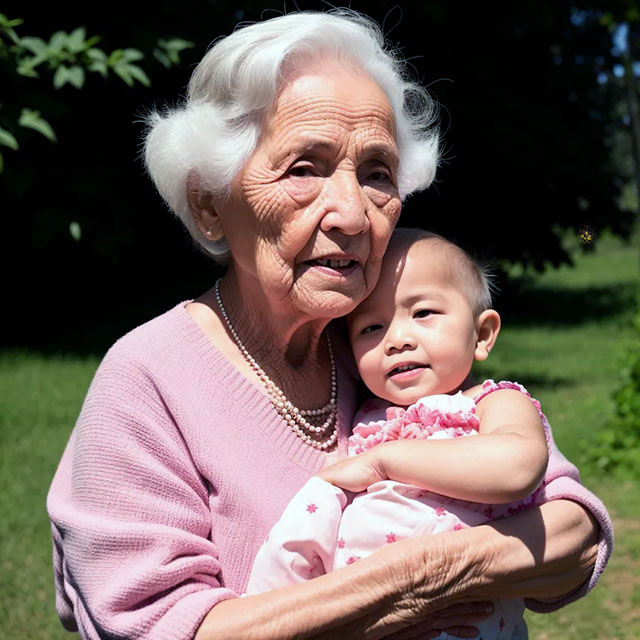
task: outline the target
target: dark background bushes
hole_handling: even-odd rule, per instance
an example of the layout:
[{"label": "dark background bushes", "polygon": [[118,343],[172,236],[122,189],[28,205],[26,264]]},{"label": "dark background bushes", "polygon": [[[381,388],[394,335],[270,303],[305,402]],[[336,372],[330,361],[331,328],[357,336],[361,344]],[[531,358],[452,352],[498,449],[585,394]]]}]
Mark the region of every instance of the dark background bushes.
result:
[{"label": "dark background bushes", "polygon": [[[128,87],[118,78],[89,74],[81,91],[69,85],[53,90],[51,74],[43,71],[37,80],[18,75],[7,59],[0,61],[1,119],[21,105],[39,110],[55,130],[59,142],[52,144],[36,131],[20,130],[20,151],[2,149],[6,167],[0,176],[6,299],[10,301],[5,338],[9,344],[101,351],[121,333],[183,299],[196,296],[211,285],[217,268],[195,250],[179,223],[169,214],[146,175],[140,157],[144,115],[153,107],[179,103],[195,64],[216,37],[229,33],[237,22],[259,20],[296,7],[263,2],[186,1],[146,3],[111,3],[98,12],[95,5],[5,3],[1,11],[10,18],[23,18],[17,33],[48,38],[54,31],[86,26],[88,36],[100,34],[105,51],[132,46],[146,53],[143,66],[152,85]],[[436,183],[427,191],[407,199],[400,224],[432,228],[502,265],[518,263],[539,269],[569,261],[562,239],[587,228],[595,238],[606,229],[627,238],[633,226],[633,212],[620,205],[620,193],[633,175],[623,88],[613,72],[620,60],[612,42],[616,24],[627,19],[630,2],[530,2],[460,3],[433,1],[399,7],[395,2],[351,3],[380,22],[389,41],[401,47],[414,75],[424,81],[439,104],[444,156]],[[194,48],[181,52],[181,64],[168,70],[150,55],[158,39],[177,36],[193,42]],[[298,2],[300,9],[327,9],[326,3]],[[82,231],[79,241],[69,232],[72,222]]]}]

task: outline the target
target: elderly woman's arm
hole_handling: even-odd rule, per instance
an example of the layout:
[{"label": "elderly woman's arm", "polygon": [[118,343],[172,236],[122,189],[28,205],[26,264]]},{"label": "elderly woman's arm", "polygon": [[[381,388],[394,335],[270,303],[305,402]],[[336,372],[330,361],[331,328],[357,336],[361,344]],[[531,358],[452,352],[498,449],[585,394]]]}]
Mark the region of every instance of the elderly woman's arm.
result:
[{"label": "elderly woman's arm", "polygon": [[[166,339],[141,340],[122,339],[100,365],[47,500],[53,524],[58,610],[67,629],[78,629],[82,638],[133,637],[171,640],[216,637],[288,638],[293,637],[380,637],[427,619],[424,628],[450,628],[462,622],[473,624],[473,616],[429,618],[432,613],[456,602],[490,597],[505,592],[553,599],[582,583],[591,564],[593,527],[579,505],[562,500],[494,524],[431,538],[398,542],[344,569],[296,587],[244,598],[224,584],[216,544],[212,541],[209,493],[174,418],[182,409],[163,376],[151,373],[139,358],[155,359],[150,345],[167,351]],[[558,487],[552,497],[580,500],[579,485],[558,467],[558,476],[546,488]],[[176,357],[171,368],[191,366]]]},{"label": "elderly woman's arm", "polygon": [[[436,611],[453,604],[475,599],[494,598],[506,593],[516,597],[557,598],[575,589],[586,580],[593,568],[597,553],[597,526],[582,506],[573,501],[557,500],[495,523],[467,529],[458,532],[402,541],[385,547],[375,554],[347,567],[305,583],[266,593],[219,603],[205,618],[196,636],[196,640],[232,638],[259,638],[263,640],[289,638],[381,638],[403,628],[429,619]],[[464,616],[434,620],[434,629],[453,625],[465,620]]]}]

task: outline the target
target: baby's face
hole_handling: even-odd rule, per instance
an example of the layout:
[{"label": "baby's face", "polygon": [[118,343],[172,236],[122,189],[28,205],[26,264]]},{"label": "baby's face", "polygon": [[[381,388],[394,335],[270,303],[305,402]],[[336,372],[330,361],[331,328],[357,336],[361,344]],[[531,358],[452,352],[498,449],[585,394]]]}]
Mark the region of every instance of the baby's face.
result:
[{"label": "baby's face", "polygon": [[371,295],[348,316],[349,336],[358,368],[364,382],[374,394],[395,404],[406,406],[427,395],[456,392],[469,375],[474,358],[478,338],[476,322],[470,302],[443,265],[444,253],[427,241],[421,241],[411,246],[408,253],[399,249],[385,257],[379,282]]}]

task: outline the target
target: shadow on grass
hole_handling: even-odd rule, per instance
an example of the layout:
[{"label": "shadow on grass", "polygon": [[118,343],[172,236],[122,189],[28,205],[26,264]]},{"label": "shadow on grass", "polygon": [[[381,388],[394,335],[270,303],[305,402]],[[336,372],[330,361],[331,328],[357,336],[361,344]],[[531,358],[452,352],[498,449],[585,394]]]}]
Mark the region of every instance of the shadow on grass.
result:
[{"label": "shadow on grass", "polygon": [[[79,305],[76,300],[63,300],[57,291],[53,302],[40,303],[29,312],[9,317],[11,327],[3,334],[3,347],[34,350],[47,354],[58,354],[102,356],[115,341],[130,330],[173,307],[178,301],[194,297],[208,288],[222,272],[211,267],[208,273],[200,274],[199,279],[187,282],[178,278],[150,283],[132,293],[131,289],[112,282],[110,287],[99,287],[100,297],[85,297]],[[618,317],[633,313],[638,286],[637,282],[629,281],[606,287],[600,286],[571,287],[540,285],[533,278],[520,277],[501,280],[496,306],[506,326],[573,326],[614,316]],[[565,381],[555,379],[519,381],[546,386],[562,386]]]},{"label": "shadow on grass", "polygon": [[505,371],[501,368],[499,374],[488,365],[484,364],[482,368],[482,374],[475,377],[478,379],[492,379],[496,381],[506,380],[513,382],[517,382],[528,389],[533,388],[542,388],[546,390],[555,390],[573,386],[576,382],[569,378],[557,376],[531,373],[523,374],[523,371]]},{"label": "shadow on grass", "polygon": [[140,285],[134,278],[126,287],[120,281],[88,287],[74,298],[74,291],[64,289],[25,300],[22,304],[23,312],[8,317],[9,326],[0,339],[0,348],[23,349],[51,355],[58,354],[101,357],[120,338],[138,326],[168,311],[181,301],[195,298],[209,288],[215,281],[216,272],[212,269],[214,276],[207,278],[201,275],[191,281],[165,278]]},{"label": "shadow on grass", "polygon": [[12,350],[25,350],[39,353],[43,355],[58,355],[102,357],[117,340],[138,326],[170,309],[180,298],[171,300],[147,305],[123,305],[123,311],[119,312],[83,308],[74,315],[65,316],[59,313],[44,331],[24,324],[10,338],[3,341],[2,348]]},{"label": "shadow on grass", "polygon": [[558,326],[577,325],[615,316],[622,316],[632,313],[635,308],[638,289],[638,281],[621,282],[615,286],[591,286],[567,288],[560,286],[537,285],[529,280],[522,278],[503,283],[497,306],[506,325],[525,326],[537,325],[548,326]]}]

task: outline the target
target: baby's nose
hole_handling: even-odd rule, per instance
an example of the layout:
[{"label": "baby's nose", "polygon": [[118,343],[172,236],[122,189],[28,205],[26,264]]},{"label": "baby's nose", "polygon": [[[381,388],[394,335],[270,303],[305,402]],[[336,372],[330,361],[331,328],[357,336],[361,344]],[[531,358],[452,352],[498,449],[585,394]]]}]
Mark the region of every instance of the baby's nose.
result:
[{"label": "baby's nose", "polygon": [[415,349],[417,342],[412,333],[402,323],[398,323],[391,326],[386,336],[385,352],[390,353],[413,349]]}]

